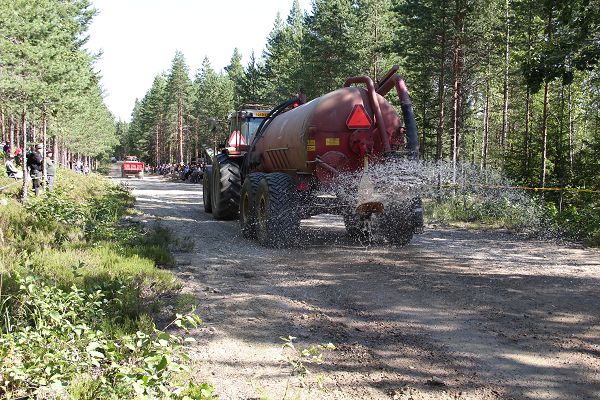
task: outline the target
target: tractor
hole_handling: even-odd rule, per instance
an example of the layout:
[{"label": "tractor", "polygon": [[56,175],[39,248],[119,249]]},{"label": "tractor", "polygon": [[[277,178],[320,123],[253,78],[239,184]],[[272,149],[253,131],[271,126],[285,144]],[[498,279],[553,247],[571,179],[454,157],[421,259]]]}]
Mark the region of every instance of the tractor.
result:
[{"label": "tractor", "polygon": [[[320,214],[337,214],[343,216],[346,229],[351,236],[370,239],[374,231],[388,243],[403,245],[408,244],[415,233],[421,233],[423,225],[423,209],[420,197],[407,190],[405,196],[391,198],[385,194],[387,189],[372,183],[370,168],[418,158],[418,137],[412,106],[406,85],[395,65],[380,81],[374,82],[369,76],[360,76],[347,79],[343,87],[306,103],[302,95],[281,104],[271,110],[240,110],[230,119],[232,128],[228,146],[212,159],[203,182],[205,211],[212,212],[215,219],[238,219],[243,237],[258,240],[260,244],[272,247],[286,247],[293,243],[298,234],[301,220]],[[402,119],[384,96],[394,87],[400,100]]]}]

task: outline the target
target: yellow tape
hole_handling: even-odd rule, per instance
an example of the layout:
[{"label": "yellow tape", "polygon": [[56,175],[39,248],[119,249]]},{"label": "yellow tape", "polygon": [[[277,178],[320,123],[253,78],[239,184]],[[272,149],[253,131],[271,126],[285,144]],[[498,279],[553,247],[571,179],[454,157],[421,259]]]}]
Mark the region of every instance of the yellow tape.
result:
[{"label": "yellow tape", "polygon": [[326,146],[339,146],[340,142],[340,139],[336,137],[332,137],[334,138],[326,138]]},{"label": "yellow tape", "polygon": [[[513,187],[509,186],[482,185],[472,184],[467,186],[473,186],[485,188],[508,189],[519,190],[542,191],[563,191],[576,192],[593,193],[600,194],[600,190],[589,189],[575,188],[541,188],[533,187],[535,188],[521,186],[517,186]],[[446,188],[457,187],[462,186],[458,184],[454,184],[452,185],[442,185]]]}]

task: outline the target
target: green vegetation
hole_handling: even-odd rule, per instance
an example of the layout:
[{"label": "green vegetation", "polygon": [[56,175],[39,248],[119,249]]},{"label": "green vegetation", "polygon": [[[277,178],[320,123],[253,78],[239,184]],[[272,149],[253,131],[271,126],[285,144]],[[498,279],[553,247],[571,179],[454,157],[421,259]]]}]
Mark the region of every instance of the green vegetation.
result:
[{"label": "green vegetation", "polygon": [[[168,248],[169,232],[160,226],[149,229],[123,218],[130,210],[132,199],[125,190],[96,175],[85,176],[60,169],[55,191],[31,200],[24,206],[9,196],[7,205],[0,206],[0,338],[0,398],[23,398],[21,397],[92,399],[154,398],[177,399],[211,399],[213,390],[208,384],[196,385],[190,381],[184,344],[188,339],[157,329],[147,311],[154,304],[160,303],[162,295],[175,293],[180,285],[169,272],[158,268],[174,262]],[[198,326],[201,322],[192,309],[189,313],[176,315],[170,325],[185,329]]]}]

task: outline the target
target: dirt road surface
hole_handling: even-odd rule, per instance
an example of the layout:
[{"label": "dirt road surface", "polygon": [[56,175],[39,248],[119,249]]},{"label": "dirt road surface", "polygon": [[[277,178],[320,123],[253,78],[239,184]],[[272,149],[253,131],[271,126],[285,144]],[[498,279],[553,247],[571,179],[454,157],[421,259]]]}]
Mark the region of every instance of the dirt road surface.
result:
[{"label": "dirt road surface", "polygon": [[[241,237],[237,221],[216,221],[203,211],[201,185],[167,182],[152,176],[143,180],[127,179],[145,221],[158,221],[171,229],[180,240],[193,242],[193,250],[176,254],[178,265],[173,271],[184,283],[183,292],[200,306],[197,311],[206,325],[193,333],[198,341],[192,349],[196,379],[214,384],[221,399],[298,398],[317,399],[600,399],[600,252],[542,241],[524,240],[510,234],[460,230],[430,226],[407,247],[366,247],[347,238],[341,218],[323,215],[303,222],[302,232],[293,248],[286,250],[267,249]],[[324,353],[323,365],[308,365],[310,372],[301,388],[299,377],[290,375],[294,353],[283,349],[281,338],[292,335],[300,347],[332,342],[338,350]],[[321,376],[324,388],[315,384]]]}]

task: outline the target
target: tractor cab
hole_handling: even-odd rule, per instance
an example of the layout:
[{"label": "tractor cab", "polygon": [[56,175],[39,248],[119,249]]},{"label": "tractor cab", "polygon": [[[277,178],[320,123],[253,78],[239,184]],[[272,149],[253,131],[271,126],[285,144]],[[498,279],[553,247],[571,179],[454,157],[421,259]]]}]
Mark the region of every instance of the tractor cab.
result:
[{"label": "tractor cab", "polygon": [[227,145],[227,150],[230,155],[239,154],[247,149],[251,143],[258,128],[264,119],[268,116],[270,109],[265,105],[242,105],[237,111],[230,114],[228,119],[229,125],[229,130],[230,134]]}]

